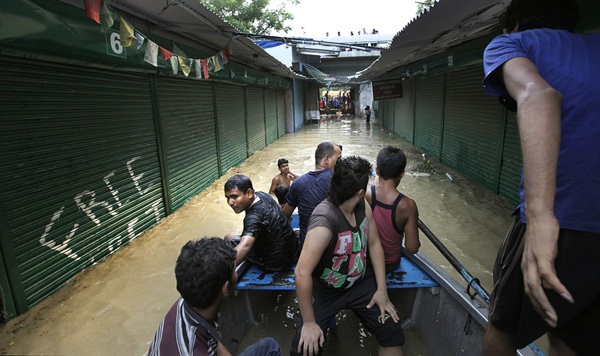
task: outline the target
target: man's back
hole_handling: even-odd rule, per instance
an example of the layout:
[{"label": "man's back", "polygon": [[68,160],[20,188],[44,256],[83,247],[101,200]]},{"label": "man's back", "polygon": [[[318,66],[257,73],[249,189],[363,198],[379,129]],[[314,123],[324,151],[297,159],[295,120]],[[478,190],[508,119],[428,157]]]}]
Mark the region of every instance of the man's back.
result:
[{"label": "man's back", "polygon": [[330,169],[324,169],[317,171],[312,171],[305,174],[296,179],[290,189],[286,197],[287,204],[298,208],[300,231],[300,241],[303,242],[306,234],[310,217],[315,207],[327,197],[329,190],[329,181],[331,174]]}]

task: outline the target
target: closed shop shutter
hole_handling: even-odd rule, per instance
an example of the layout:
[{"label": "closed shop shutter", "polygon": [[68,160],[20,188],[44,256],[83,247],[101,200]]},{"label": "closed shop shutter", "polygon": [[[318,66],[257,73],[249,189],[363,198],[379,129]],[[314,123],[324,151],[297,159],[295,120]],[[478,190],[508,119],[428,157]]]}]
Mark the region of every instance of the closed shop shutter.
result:
[{"label": "closed shop shutter", "polygon": [[278,133],[278,137],[280,137],[284,136],[286,132],[286,128],[285,121],[286,121],[285,114],[285,94],[283,90],[278,90],[277,93],[277,111]]},{"label": "closed shop shutter", "polygon": [[163,152],[166,162],[166,173],[172,209],[175,210],[182,206],[189,198],[199,193],[219,177],[217,154],[217,148],[212,85],[204,82],[167,78],[158,78],[156,82],[163,146]]},{"label": "closed shop shutter", "polygon": [[481,66],[475,66],[470,68],[449,73],[447,79],[447,83],[442,162],[460,171],[483,186],[496,192],[499,172],[501,140],[502,108],[494,97],[485,94],[482,89],[483,71]]},{"label": "closed shop shutter", "polygon": [[441,154],[441,144],[443,124],[444,80],[444,76],[438,75],[437,76],[427,77],[417,79],[416,88],[415,123],[415,145],[419,147],[425,152],[433,155],[439,158]]},{"label": "closed shop shutter", "polygon": [[221,163],[221,175],[223,175],[231,168],[238,165],[247,158],[246,135],[246,125],[244,103],[244,92],[243,87],[218,83],[215,89],[216,95],[217,115],[218,121],[219,155]]},{"label": "closed shop shutter", "polygon": [[277,123],[278,125],[277,116],[277,104],[276,91],[272,89],[265,89],[265,110],[266,126],[267,140],[267,144],[273,143],[278,137],[278,132]]},{"label": "closed shop shutter", "polygon": [[403,97],[396,99],[395,106],[395,113],[394,132],[409,142],[413,143],[414,134],[415,92],[415,79],[404,79],[402,83]]},{"label": "closed shop shutter", "polygon": [[165,216],[149,79],[141,75],[129,75],[111,71],[21,60],[17,63],[7,58],[0,58],[0,106],[2,110],[0,121],[0,192],[7,226],[0,227],[9,236],[3,236],[2,252],[7,268],[15,301],[21,313],[50,295],[78,272],[101,260],[152,227]]},{"label": "closed shop shutter", "polygon": [[522,156],[516,114],[508,112],[505,128],[504,141],[503,147],[498,194],[506,198],[511,202],[515,204],[520,202],[519,192],[522,170]]},{"label": "closed shop shutter", "polygon": [[266,145],[265,115],[264,104],[264,90],[261,88],[255,88],[249,87],[246,89],[247,97],[247,124],[248,146],[248,155],[252,155],[256,151],[263,149]]},{"label": "closed shop shutter", "polygon": [[395,99],[386,99],[385,102],[386,103],[385,108],[385,120],[384,127],[391,132],[393,131],[394,121]]}]

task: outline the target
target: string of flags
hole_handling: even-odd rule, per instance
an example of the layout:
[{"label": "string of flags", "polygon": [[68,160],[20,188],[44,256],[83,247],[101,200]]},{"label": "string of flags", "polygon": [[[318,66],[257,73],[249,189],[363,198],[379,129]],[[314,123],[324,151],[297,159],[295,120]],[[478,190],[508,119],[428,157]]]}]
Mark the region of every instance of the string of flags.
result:
[{"label": "string of flags", "polygon": [[180,69],[187,78],[194,67],[196,77],[206,79],[210,78],[210,73],[214,73],[223,69],[225,64],[229,62],[233,53],[231,46],[231,41],[218,53],[211,57],[202,59],[186,58],[164,48],[155,43],[146,37],[120,16],[107,4],[102,0],[84,0],[85,10],[86,16],[102,26],[100,31],[105,32],[113,26],[115,19],[119,19],[120,25],[120,42],[123,47],[129,47],[135,44],[138,51],[146,42],[146,47],[144,57],[144,61],[156,67],[158,66],[158,55],[160,54],[164,60],[170,62],[173,72],[176,75]]}]

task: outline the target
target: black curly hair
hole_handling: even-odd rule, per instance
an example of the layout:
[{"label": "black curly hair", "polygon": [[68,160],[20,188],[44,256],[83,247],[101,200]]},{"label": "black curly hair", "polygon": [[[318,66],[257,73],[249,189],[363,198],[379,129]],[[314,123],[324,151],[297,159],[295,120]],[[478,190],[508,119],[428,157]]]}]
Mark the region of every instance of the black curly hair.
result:
[{"label": "black curly hair", "polygon": [[400,148],[391,146],[386,146],[378,152],[377,161],[377,168],[380,176],[384,179],[390,179],[398,177],[405,170],[406,164],[407,159],[405,154]]},{"label": "black curly hair", "polygon": [[182,248],[176,263],[175,272],[177,283],[177,289],[184,300],[193,307],[201,309],[205,309],[212,305],[216,299],[220,290],[225,282],[230,281],[235,267],[236,252],[230,242],[218,237],[206,237],[201,239],[192,240],[186,243]]},{"label": "black curly hair", "polygon": [[518,31],[523,31],[531,29],[542,28],[559,29],[573,32],[579,20],[579,8],[577,0],[512,0],[510,4],[500,16],[499,20],[501,27],[509,32],[513,32],[518,24]]},{"label": "black curly hair", "polygon": [[362,189],[366,189],[372,168],[371,163],[362,157],[356,156],[351,156],[344,158],[340,158],[337,162],[334,168],[330,183],[329,199],[334,205],[338,206],[350,198],[355,194]]}]

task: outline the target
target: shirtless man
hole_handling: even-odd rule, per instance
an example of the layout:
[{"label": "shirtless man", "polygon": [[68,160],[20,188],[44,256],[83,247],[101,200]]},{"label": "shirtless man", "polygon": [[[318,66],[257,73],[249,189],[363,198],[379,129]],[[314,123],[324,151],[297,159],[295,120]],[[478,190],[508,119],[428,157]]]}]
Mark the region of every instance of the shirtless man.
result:
[{"label": "shirtless man", "polygon": [[289,170],[289,161],[285,158],[280,158],[277,163],[280,173],[273,178],[269,191],[269,194],[275,195],[275,190],[278,185],[285,185],[289,187],[294,179],[298,178],[299,176]]}]

